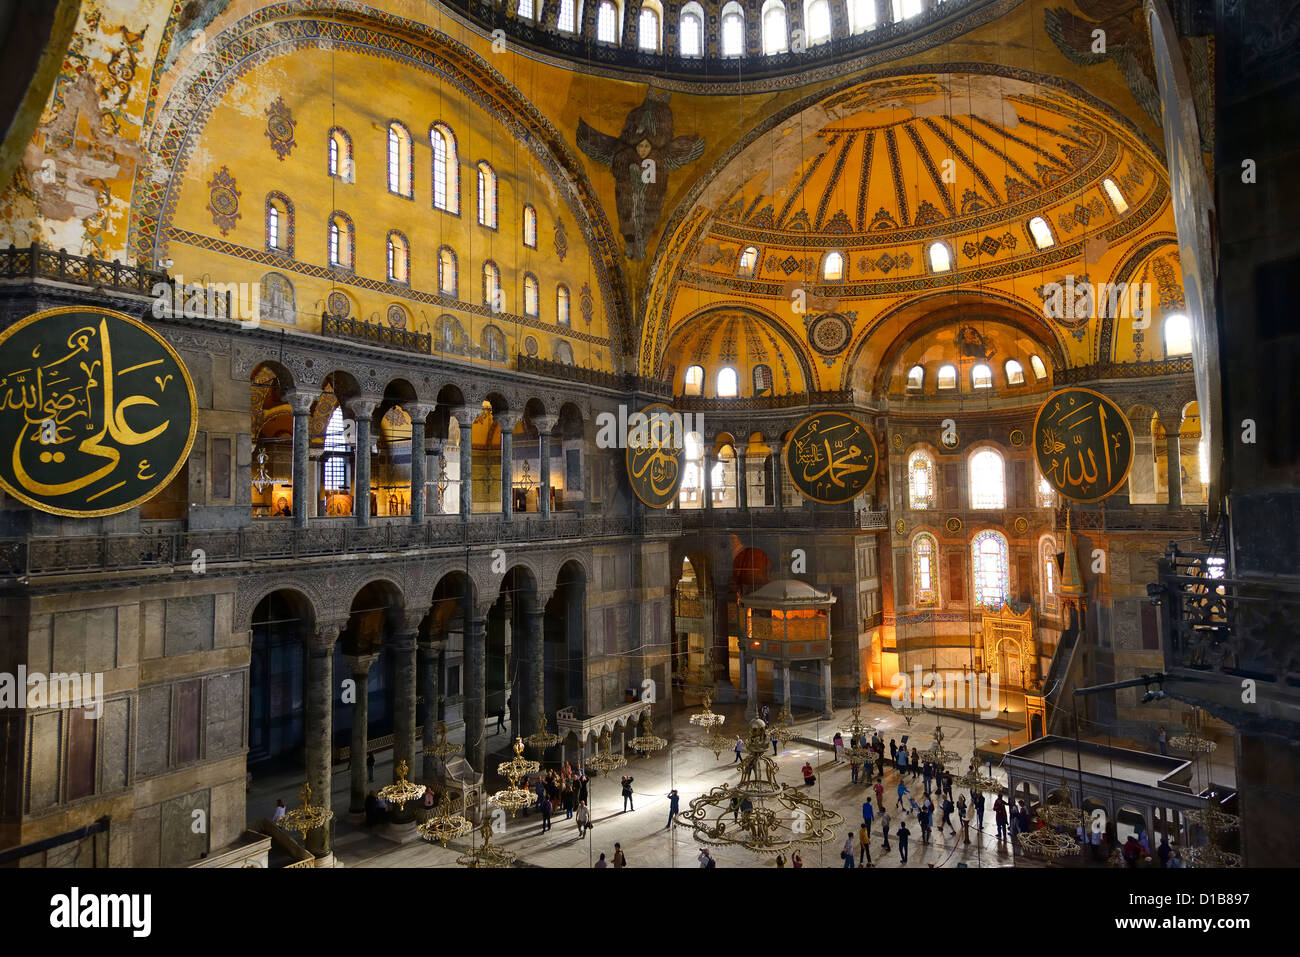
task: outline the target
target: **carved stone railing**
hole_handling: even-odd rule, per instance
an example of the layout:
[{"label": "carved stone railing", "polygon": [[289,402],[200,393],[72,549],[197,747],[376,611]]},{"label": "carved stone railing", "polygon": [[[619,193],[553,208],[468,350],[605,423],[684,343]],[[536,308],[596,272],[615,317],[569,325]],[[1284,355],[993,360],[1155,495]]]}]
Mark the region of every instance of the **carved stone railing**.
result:
[{"label": "carved stone railing", "polygon": [[1193,363],[1191,357],[1177,357],[1168,359],[1126,363],[1115,363],[1093,364],[1065,369],[1057,369],[1053,374],[1054,383],[1058,386],[1090,381],[1125,378],[1143,378],[1166,375],[1193,374]]},{"label": "carved stone railing", "polygon": [[714,412],[772,410],[809,407],[826,408],[837,406],[851,406],[854,401],[853,389],[793,393],[775,396],[724,398],[676,395],[672,404],[677,411],[705,411]]},{"label": "carved stone railing", "polygon": [[519,372],[592,385],[616,391],[641,392],[662,396],[666,399],[671,396],[671,383],[630,373],[620,373],[563,363],[522,354],[517,357],[516,366]]},{"label": "carved stone railing", "polygon": [[349,317],[339,317],[323,313],[321,327],[323,335],[331,337],[388,346],[402,351],[424,354],[431,354],[432,335],[428,333],[417,333],[409,330],[371,323]]},{"label": "carved stone railing", "polygon": [[889,512],[883,510],[879,511],[863,510],[858,513],[858,528],[862,530],[886,530],[889,526]]},{"label": "carved stone railing", "polygon": [[748,527],[779,529],[828,529],[887,528],[888,516],[886,512],[865,512],[859,514],[870,518],[862,518],[850,510],[812,509],[789,507],[778,513],[774,507],[742,509],[735,508],[683,509],[674,512],[681,517],[683,529],[691,531],[702,529]]},{"label": "carved stone railing", "polygon": [[62,249],[55,251],[34,243],[27,247],[19,248],[11,244],[7,249],[0,250],[0,279],[46,279],[101,288],[105,290],[143,295],[150,295],[155,285],[162,283],[170,284],[171,278],[164,272],[122,264],[117,261],[109,262],[70,254]]},{"label": "carved stone railing", "polygon": [[[1136,531],[1202,533],[1204,526],[1205,509],[1193,507],[1181,507],[1169,508],[1163,505],[1151,505],[1088,509],[1076,507],[1069,508],[1071,529],[1075,531]],[[1064,529],[1066,522],[1066,509],[1063,505],[1055,510],[1055,528]]]}]

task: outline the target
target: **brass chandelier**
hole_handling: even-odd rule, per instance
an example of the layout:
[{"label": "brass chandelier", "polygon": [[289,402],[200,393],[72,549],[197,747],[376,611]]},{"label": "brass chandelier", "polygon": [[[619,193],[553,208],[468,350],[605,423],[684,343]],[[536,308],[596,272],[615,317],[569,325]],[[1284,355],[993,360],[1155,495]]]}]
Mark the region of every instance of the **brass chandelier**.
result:
[{"label": "brass chandelier", "polygon": [[594,771],[597,775],[602,776],[612,771],[625,767],[627,762],[624,755],[613,753],[611,747],[611,737],[609,732],[606,728],[601,733],[597,752],[589,758],[584,761],[584,766],[587,770]]},{"label": "brass chandelier", "polygon": [[767,731],[769,738],[776,737],[782,745],[788,744],[797,734],[793,726],[791,714],[784,704],[773,722],[767,725]]},{"label": "brass chandelier", "polygon": [[981,768],[976,758],[972,756],[968,765],[967,771],[954,779],[954,785],[960,788],[974,792],[981,792],[993,794],[1003,792],[1006,788],[990,772],[986,774]]},{"label": "brass chandelier", "polygon": [[1176,750],[1199,754],[1209,754],[1216,750],[1217,743],[1201,734],[1207,717],[1202,709],[1196,708],[1183,717],[1186,732],[1168,738],[1168,746]]},{"label": "brass chandelier", "polygon": [[421,835],[431,842],[436,841],[446,848],[448,842],[472,832],[474,828],[473,824],[460,814],[452,815],[449,794],[444,791],[438,803],[438,813],[419,824],[418,829]]},{"label": "brass chandelier", "polygon": [[524,747],[521,739],[517,738],[514,747],[515,756],[511,761],[503,762],[498,765],[498,772],[507,779],[509,786],[496,792],[489,796],[490,804],[507,810],[513,818],[519,810],[530,806],[535,801],[535,795],[529,790],[519,787],[519,780],[540,770],[540,763],[522,758]]},{"label": "brass chandelier", "polygon": [[423,753],[432,755],[445,764],[448,758],[460,754],[463,749],[463,745],[448,742],[446,725],[444,721],[438,720],[436,731],[437,739],[435,743],[424,748]]},{"label": "brass chandelier", "polygon": [[860,706],[855,706],[852,710],[853,722],[844,730],[849,736],[850,745],[844,749],[846,761],[859,764],[868,763],[874,758],[874,751],[857,743],[861,741],[865,741],[867,728],[861,724]]},{"label": "brass chandelier", "polygon": [[929,759],[934,764],[946,766],[960,759],[960,754],[943,747],[944,734],[941,727],[937,726],[933,732],[934,742],[929,749],[920,753],[921,757]]},{"label": "brass chandelier", "polygon": [[515,854],[492,845],[490,840],[492,828],[490,822],[485,820],[479,829],[483,839],[482,844],[474,850],[458,857],[456,863],[469,868],[508,868],[516,858]]},{"label": "brass chandelier", "polygon": [[1072,855],[1079,853],[1080,846],[1074,838],[1066,834],[1059,833],[1050,827],[1043,827],[1033,831],[1021,832],[1017,837],[1021,850],[1027,853],[1039,855],[1051,859]]},{"label": "brass chandelier", "polygon": [[1060,786],[1048,794],[1048,798],[1055,797],[1057,801],[1051,802],[1045,801],[1038,814],[1052,827],[1076,828],[1082,825],[1087,819],[1084,811],[1073,807],[1070,791],[1067,782],[1063,778]]},{"label": "brass chandelier", "polygon": [[402,760],[395,766],[395,782],[382,788],[378,791],[378,796],[390,804],[396,805],[400,810],[407,804],[421,799],[426,791],[426,786],[412,783],[407,781],[408,767],[406,761]]},{"label": "brass chandelier", "polygon": [[835,840],[837,828],[843,824],[843,817],[797,789],[776,780],[777,765],[766,753],[769,740],[764,721],[756,719],[751,723],[738,783],[719,786],[692,800],[689,809],[678,813],[676,820],[679,825],[690,827],[697,842],[711,846],[740,847],[756,853],[778,853],[800,845],[815,846]]},{"label": "brass chandelier", "polygon": [[708,727],[707,732],[698,742],[700,746],[715,753],[715,759],[720,759],[721,753],[732,748],[734,737],[722,731],[720,725],[716,724]]},{"label": "brass chandelier", "polygon": [[643,715],[641,733],[629,741],[629,745],[644,757],[648,758],[650,754],[668,747],[669,742],[663,738],[655,735],[652,714],[648,711]]},{"label": "brass chandelier", "polygon": [[707,729],[724,724],[725,716],[711,712],[712,696],[711,690],[703,695],[702,711],[691,714],[689,719],[690,723]]},{"label": "brass chandelier", "polygon": [[1242,866],[1242,855],[1223,849],[1222,845],[1223,835],[1239,828],[1241,820],[1238,816],[1219,810],[1214,793],[1206,797],[1205,809],[1182,812],[1184,819],[1190,824],[1199,826],[1206,831],[1208,843],[1190,848],[1184,853],[1188,866],[1198,868],[1237,868]]},{"label": "brass chandelier", "polygon": [[547,720],[544,710],[539,707],[536,724],[537,730],[532,734],[523,739],[525,744],[530,748],[542,753],[560,743],[561,737],[549,731]]},{"label": "brass chandelier", "polygon": [[329,809],[311,804],[311,783],[305,782],[299,792],[300,806],[288,812],[277,823],[283,830],[299,831],[304,842],[309,831],[326,826],[334,817],[334,813]]}]

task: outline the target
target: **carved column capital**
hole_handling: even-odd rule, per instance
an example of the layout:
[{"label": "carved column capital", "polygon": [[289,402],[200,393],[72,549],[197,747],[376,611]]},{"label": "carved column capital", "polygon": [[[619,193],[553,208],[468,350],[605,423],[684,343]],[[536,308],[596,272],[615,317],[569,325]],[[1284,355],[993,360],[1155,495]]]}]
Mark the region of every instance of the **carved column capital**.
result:
[{"label": "carved column capital", "polygon": [[427,418],[436,408],[436,403],[407,402],[409,403],[403,403],[403,408],[411,418],[413,424],[418,423],[423,424]]},{"label": "carved column capital", "polygon": [[522,419],[522,415],[517,412],[503,412],[501,413],[494,413],[494,419],[503,432],[512,432],[515,427]]},{"label": "carved column capital", "polygon": [[294,389],[283,394],[295,416],[309,415],[312,406],[320,396],[320,392],[301,389]]},{"label": "carved column capital", "polygon": [[303,642],[313,654],[322,654],[331,652],[341,633],[347,625],[347,620],[318,622],[314,631],[305,629],[301,637]]},{"label": "carved column capital", "polygon": [[549,434],[559,422],[559,415],[540,415],[534,416],[530,420],[536,430],[539,434]]},{"label": "carved column capital", "polygon": [[469,405],[464,405],[450,408],[449,413],[457,422],[462,429],[472,427],[473,424],[482,413],[481,407]]},{"label": "carved column capital", "polygon": [[357,678],[365,678],[369,673],[373,665],[378,659],[378,653],[372,653],[361,655],[345,655],[344,657],[349,665],[352,675]]},{"label": "carved column capital", "polygon": [[353,419],[364,419],[368,421],[373,415],[379,404],[379,400],[371,397],[359,397],[348,400],[344,405],[346,413]]}]

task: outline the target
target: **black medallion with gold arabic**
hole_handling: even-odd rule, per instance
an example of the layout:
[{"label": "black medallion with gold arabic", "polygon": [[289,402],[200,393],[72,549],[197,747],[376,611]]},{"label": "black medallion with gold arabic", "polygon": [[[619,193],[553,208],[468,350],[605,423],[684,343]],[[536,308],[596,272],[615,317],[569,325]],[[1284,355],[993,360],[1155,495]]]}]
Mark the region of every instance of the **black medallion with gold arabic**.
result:
[{"label": "black medallion with gold arabic", "polygon": [[629,418],[626,451],[626,461],[629,482],[634,492],[643,503],[652,508],[664,508],[675,500],[682,479],[685,461],[685,438],[681,416],[665,404],[657,403],[648,406]]},{"label": "black medallion with gold arabic", "polygon": [[868,427],[851,416],[838,412],[823,412],[808,417],[794,429],[786,448],[785,459],[786,471],[791,481],[803,496],[823,504],[839,504],[850,501],[867,489],[873,480],[877,462],[877,446]]},{"label": "black medallion with gold arabic", "polygon": [[73,517],[93,517],[121,512],[145,502],[168,484],[186,461],[196,433],[197,413],[194,385],[183,362],[170,345],[144,323],[118,312],[80,307],[65,307],[33,314],[0,333],[0,484],[10,495],[41,511]]},{"label": "black medallion with gold arabic", "polygon": [[1123,411],[1107,397],[1089,389],[1069,388],[1052,393],[1040,408],[1034,422],[1033,437],[1036,460],[1040,473],[1052,487],[1065,498],[1078,503],[1094,503],[1105,499],[1124,484],[1133,461],[1134,448],[1131,427]]}]

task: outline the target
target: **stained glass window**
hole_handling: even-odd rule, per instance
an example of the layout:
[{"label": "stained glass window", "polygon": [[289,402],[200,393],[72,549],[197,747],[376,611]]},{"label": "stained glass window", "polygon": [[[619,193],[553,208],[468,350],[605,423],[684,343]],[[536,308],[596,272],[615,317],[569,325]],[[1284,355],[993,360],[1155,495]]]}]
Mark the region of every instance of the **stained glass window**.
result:
[{"label": "stained glass window", "polygon": [[911,509],[929,509],[934,507],[934,461],[927,452],[918,449],[912,452],[908,460],[908,474],[909,504]]},{"label": "stained glass window", "polygon": [[934,604],[937,600],[937,589],[936,585],[937,573],[937,550],[935,540],[929,534],[921,534],[914,539],[912,550],[914,582],[913,580],[914,605]]},{"label": "stained glass window", "polygon": [[990,530],[977,534],[971,544],[975,599],[976,604],[994,609],[1000,608],[1006,601],[1009,587],[1008,566],[1008,548],[1006,540],[1000,533]]}]

